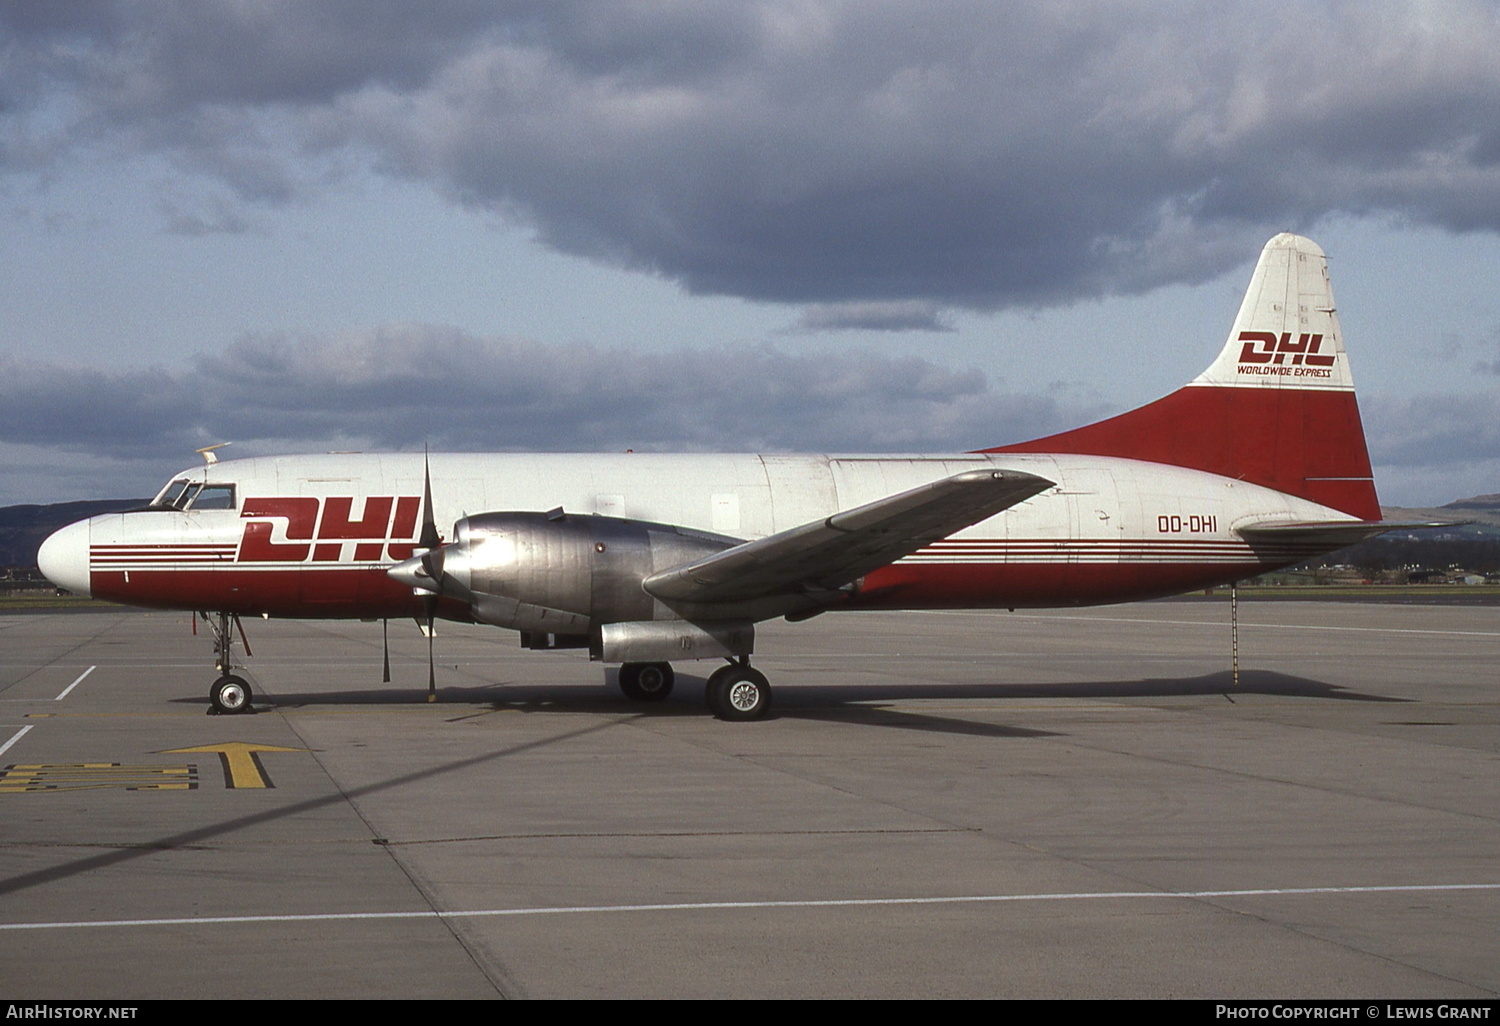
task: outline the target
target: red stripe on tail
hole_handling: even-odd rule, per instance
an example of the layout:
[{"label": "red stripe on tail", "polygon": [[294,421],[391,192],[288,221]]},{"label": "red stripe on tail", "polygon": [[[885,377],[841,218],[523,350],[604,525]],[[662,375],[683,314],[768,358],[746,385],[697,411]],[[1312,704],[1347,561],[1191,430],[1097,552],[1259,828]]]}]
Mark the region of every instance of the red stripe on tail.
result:
[{"label": "red stripe on tail", "polygon": [[1240,479],[1314,501],[1365,520],[1379,520],[1381,515],[1354,392],[1198,387],[1184,388],[1148,405],[1104,421],[1037,440],[982,450],[986,452],[1059,453],[1120,457],[1174,465]]}]

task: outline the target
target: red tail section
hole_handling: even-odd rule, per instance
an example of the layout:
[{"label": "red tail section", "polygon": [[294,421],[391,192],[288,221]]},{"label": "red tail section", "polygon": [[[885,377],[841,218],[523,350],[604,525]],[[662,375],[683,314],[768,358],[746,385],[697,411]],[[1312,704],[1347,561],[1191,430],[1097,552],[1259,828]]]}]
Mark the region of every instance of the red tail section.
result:
[{"label": "red tail section", "polygon": [[1063,453],[1128,458],[1186,467],[1240,479],[1317,502],[1364,520],[1379,520],[1381,515],[1323,251],[1308,239],[1282,233],[1266,245],[1224,350],[1205,373],[1174,393],[1139,409],[1081,428],[1029,442],[983,450],[987,452]]}]

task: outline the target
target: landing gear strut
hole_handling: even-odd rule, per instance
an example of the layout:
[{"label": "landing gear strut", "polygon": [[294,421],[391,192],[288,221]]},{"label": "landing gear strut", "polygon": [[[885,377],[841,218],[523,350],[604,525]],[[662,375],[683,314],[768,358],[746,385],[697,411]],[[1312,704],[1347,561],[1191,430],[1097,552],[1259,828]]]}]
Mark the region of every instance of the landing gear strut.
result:
[{"label": "landing gear strut", "polygon": [[232,714],[252,712],[253,693],[250,684],[242,677],[233,672],[231,649],[233,641],[232,628],[238,628],[248,656],[249,646],[237,616],[223,612],[211,615],[207,613],[198,614],[210,627],[214,636],[215,654],[215,667],[221,674],[209,689],[210,714]]},{"label": "landing gear strut", "polygon": [[618,685],[627,698],[638,701],[663,701],[671,692],[674,686],[675,674],[668,662],[652,663],[626,663],[621,666],[618,675]]},{"label": "landing gear strut", "polygon": [[772,700],[772,692],[766,677],[748,664],[748,658],[741,659],[717,670],[707,679],[706,698],[711,712],[718,718],[728,721],[748,721],[763,718],[769,710]]}]

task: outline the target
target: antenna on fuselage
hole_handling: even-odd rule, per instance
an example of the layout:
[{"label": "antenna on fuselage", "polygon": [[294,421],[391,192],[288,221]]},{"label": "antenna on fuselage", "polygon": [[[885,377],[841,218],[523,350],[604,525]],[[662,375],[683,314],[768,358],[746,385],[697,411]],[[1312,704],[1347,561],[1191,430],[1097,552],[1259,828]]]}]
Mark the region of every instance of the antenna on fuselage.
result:
[{"label": "antenna on fuselage", "polygon": [[197,449],[196,452],[202,456],[206,465],[214,465],[219,461],[215,451],[216,450],[234,443],[230,442],[223,442]]}]

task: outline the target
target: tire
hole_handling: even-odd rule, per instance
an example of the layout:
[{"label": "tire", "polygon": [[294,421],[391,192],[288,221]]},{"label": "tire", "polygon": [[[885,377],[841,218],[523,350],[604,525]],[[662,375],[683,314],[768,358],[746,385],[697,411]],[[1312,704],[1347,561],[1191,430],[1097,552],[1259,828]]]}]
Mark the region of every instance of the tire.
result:
[{"label": "tire", "polygon": [[618,682],[622,692],[630,699],[636,701],[661,701],[666,699],[673,689],[676,676],[669,663],[626,663],[621,666],[618,677]]},{"label": "tire", "polygon": [[227,674],[215,681],[210,690],[211,711],[221,714],[233,714],[250,712],[253,694],[250,685],[241,677],[231,674]]},{"label": "tire", "polygon": [[726,718],[720,713],[727,703],[727,692],[725,679],[734,667],[730,666],[724,666],[712,673],[706,682],[705,699],[710,712],[717,718]]},{"label": "tire", "polygon": [[716,671],[709,679],[706,691],[706,697],[710,710],[718,719],[741,722],[762,719],[770,710],[772,699],[772,692],[766,677],[748,665],[732,665]]}]

